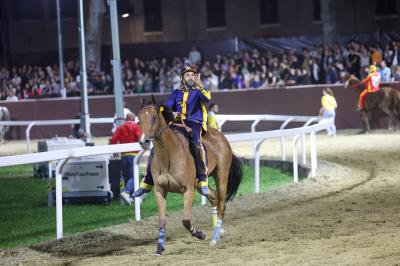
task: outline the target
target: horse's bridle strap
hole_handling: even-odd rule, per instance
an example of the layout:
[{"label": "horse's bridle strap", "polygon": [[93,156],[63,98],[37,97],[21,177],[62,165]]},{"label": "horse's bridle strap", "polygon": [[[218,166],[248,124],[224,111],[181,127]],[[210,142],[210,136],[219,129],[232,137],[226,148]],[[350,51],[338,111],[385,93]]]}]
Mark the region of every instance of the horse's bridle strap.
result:
[{"label": "horse's bridle strap", "polygon": [[159,138],[164,131],[173,123],[171,122],[169,123],[165,126],[165,127],[154,134],[154,138]]}]

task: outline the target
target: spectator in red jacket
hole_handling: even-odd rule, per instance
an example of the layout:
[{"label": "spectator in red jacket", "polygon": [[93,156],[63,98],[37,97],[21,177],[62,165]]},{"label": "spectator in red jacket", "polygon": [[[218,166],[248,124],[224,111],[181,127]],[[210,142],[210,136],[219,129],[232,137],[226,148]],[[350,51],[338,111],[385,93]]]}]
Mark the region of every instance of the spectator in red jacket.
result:
[{"label": "spectator in red jacket", "polygon": [[[135,122],[136,117],[134,113],[128,113],[125,118],[126,122],[122,125],[117,128],[112,137],[112,144],[134,143],[139,141],[142,133],[139,126]],[[122,170],[124,179],[126,184],[123,193],[122,191],[120,195],[126,204],[131,205],[132,201],[131,195],[134,191],[134,187],[133,164],[134,157],[137,153],[137,151],[131,151],[129,152],[122,153]]]}]

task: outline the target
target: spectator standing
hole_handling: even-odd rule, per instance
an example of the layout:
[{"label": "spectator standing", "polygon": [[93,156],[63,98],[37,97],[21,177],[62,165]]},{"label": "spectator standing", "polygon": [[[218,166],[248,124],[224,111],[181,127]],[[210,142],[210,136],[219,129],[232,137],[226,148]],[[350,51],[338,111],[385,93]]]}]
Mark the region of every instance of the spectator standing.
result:
[{"label": "spectator standing", "polygon": [[371,48],[371,60],[373,65],[377,65],[381,63],[382,59],[382,54],[379,50],[379,47],[378,46],[374,46],[372,47]]},{"label": "spectator standing", "polygon": [[386,62],[383,60],[382,59],[380,66],[379,72],[381,76],[381,82],[390,82],[391,80],[391,71],[389,67],[387,67]]},{"label": "spectator standing", "polygon": [[192,66],[196,65],[197,64],[201,63],[202,57],[201,58],[201,54],[198,50],[196,46],[195,48],[194,45],[188,55],[189,56],[189,60]]},{"label": "spectator standing", "polygon": [[13,89],[9,89],[7,92],[7,96],[5,100],[8,101],[18,101],[18,98],[15,94]]},{"label": "spectator standing", "polygon": [[245,87],[245,83],[241,75],[233,71],[231,74],[232,86],[233,89],[243,89]]},{"label": "spectator standing", "polygon": [[[326,119],[331,118],[335,119],[335,110],[337,107],[337,103],[333,93],[331,89],[327,88],[323,90],[323,95],[321,100],[321,104],[322,106],[320,110],[320,115],[322,115],[322,117]],[[329,136],[336,137],[336,127],[334,123],[332,123],[334,124],[326,129],[328,137]]]},{"label": "spectator standing", "polygon": [[393,52],[391,56],[390,64],[392,68],[393,72],[394,71],[396,70],[398,65],[400,65],[400,54],[399,49],[397,44],[395,44],[393,48]]},{"label": "spectator standing", "polygon": [[[361,49],[359,54],[360,58],[360,64],[361,68],[368,67],[370,64],[370,57],[366,48],[364,47],[366,46],[361,46]],[[361,72],[357,74],[357,75],[361,75]],[[362,69],[359,70],[362,71]]]},{"label": "spectator standing", "polygon": [[253,79],[250,83],[250,87],[254,89],[257,89],[262,87],[264,83],[260,78],[260,76],[257,72],[257,74],[255,74]]},{"label": "spectator standing", "polygon": [[219,88],[223,90],[230,89],[232,88],[232,81],[226,72],[222,72],[220,79],[219,86]]},{"label": "spectator standing", "polygon": [[209,108],[209,110],[207,118],[207,123],[209,128],[219,129],[217,119],[215,114],[219,112],[219,108],[217,104],[212,103]]},{"label": "spectator standing", "polygon": [[359,77],[360,73],[360,57],[358,53],[357,53],[352,49],[350,49],[348,58],[349,64],[349,73],[354,75],[358,77]]},{"label": "spectator standing", "polygon": [[[139,141],[142,133],[139,126],[135,122],[136,115],[130,112],[126,116],[126,122],[122,125],[118,127],[112,137],[111,143],[114,144],[133,143]],[[122,172],[125,183],[126,184],[123,192],[120,193],[121,197],[126,204],[131,205],[132,201],[131,195],[134,191],[134,179],[133,164],[134,156],[137,155],[137,151],[133,151],[127,152],[121,154],[122,160]]]},{"label": "spectator standing", "polygon": [[[129,113],[131,113],[130,109],[129,109],[125,107],[123,109],[123,117],[118,117],[116,113],[114,116],[114,120],[113,127],[111,131],[113,133],[115,132],[117,128],[117,124],[116,121],[119,120],[124,120],[124,118],[126,118]],[[125,106],[125,103],[124,104]]]},{"label": "spectator standing", "polygon": [[396,66],[396,69],[394,73],[394,81],[400,81],[400,66]]},{"label": "spectator standing", "polygon": [[331,64],[328,68],[326,75],[326,83],[331,84],[333,84],[337,82],[339,76],[337,71],[335,67],[332,65]]}]

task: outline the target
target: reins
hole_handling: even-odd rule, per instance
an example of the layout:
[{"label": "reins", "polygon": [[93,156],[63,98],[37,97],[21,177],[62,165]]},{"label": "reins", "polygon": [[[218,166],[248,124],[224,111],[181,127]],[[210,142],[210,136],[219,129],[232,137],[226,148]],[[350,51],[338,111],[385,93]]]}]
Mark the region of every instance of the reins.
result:
[{"label": "reins", "polygon": [[[156,131],[149,139],[159,139],[163,132],[172,125],[176,126],[177,127],[181,127],[183,128],[189,133],[193,130],[185,124],[184,120],[180,120],[181,124],[180,123],[176,123],[172,121],[169,122],[165,127],[161,129]],[[152,109],[156,109],[158,113],[157,107],[153,106],[147,106],[142,109],[141,112],[145,109],[152,108]],[[158,124],[159,122],[161,120],[158,120]],[[140,112],[139,115],[140,117]],[[159,117],[158,119],[160,119]]]}]

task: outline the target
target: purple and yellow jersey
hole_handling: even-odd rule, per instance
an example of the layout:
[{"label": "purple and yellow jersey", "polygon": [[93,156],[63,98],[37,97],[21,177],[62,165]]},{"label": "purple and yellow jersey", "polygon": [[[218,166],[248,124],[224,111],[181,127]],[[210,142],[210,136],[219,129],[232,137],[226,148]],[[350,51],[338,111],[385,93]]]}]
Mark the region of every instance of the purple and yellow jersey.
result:
[{"label": "purple and yellow jersey", "polygon": [[167,106],[171,108],[175,112],[181,113],[181,119],[201,123],[204,130],[207,131],[207,112],[206,108],[204,104],[211,100],[211,93],[202,87],[190,89],[184,89],[174,90],[169,97],[166,103]]}]

